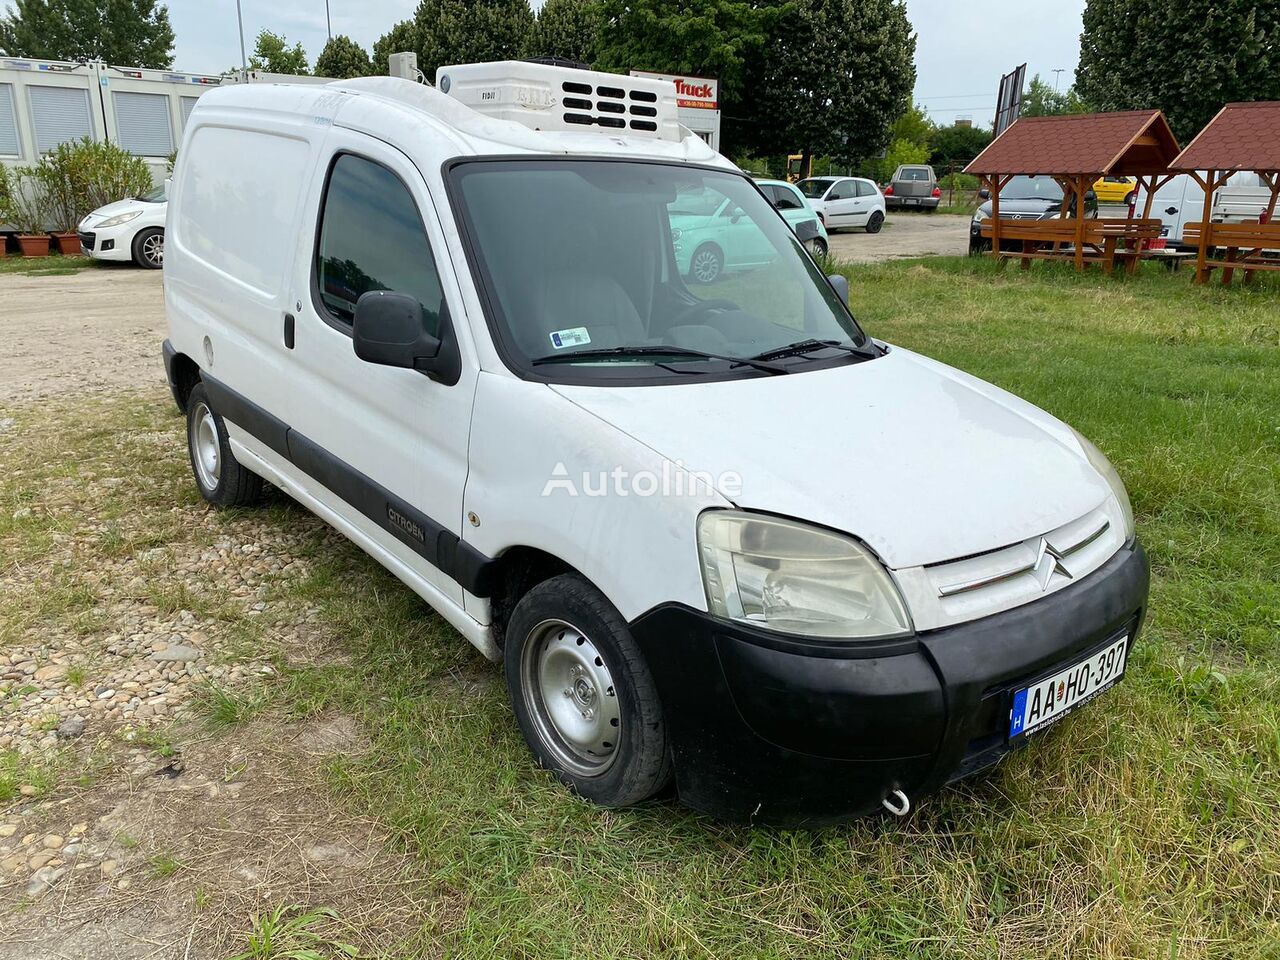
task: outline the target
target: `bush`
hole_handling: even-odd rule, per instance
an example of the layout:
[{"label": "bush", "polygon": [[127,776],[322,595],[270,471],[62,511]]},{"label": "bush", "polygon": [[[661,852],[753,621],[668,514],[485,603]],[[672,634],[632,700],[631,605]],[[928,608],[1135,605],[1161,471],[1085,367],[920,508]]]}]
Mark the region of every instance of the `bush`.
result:
[{"label": "bush", "polygon": [[3,205],[0,215],[0,220],[12,224],[21,235],[43,234],[50,215],[50,203],[43,184],[33,168],[19,168],[11,171],[0,190],[4,195],[0,201]]},{"label": "bush", "polygon": [[85,138],[78,141],[62,143],[44,155],[33,169],[47,199],[48,214],[59,231],[72,232],[84,216],[100,206],[128,197],[143,194],[152,187],[152,177],[145,161],[113,144],[94,142]]}]

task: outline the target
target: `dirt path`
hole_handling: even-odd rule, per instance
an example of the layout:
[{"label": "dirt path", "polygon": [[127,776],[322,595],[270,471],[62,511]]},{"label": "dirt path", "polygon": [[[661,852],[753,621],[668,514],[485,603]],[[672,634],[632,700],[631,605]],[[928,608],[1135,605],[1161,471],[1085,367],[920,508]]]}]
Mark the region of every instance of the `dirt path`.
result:
[{"label": "dirt path", "polygon": [[124,266],[104,266],[59,276],[0,274],[0,307],[5,345],[0,351],[0,405],[32,400],[73,391],[112,391],[165,383],[160,349],[165,325],[161,273]]},{"label": "dirt path", "polygon": [[883,229],[878,234],[869,235],[860,230],[843,231],[831,235],[830,251],[836,259],[857,263],[867,263],[931,255],[961,256],[967,254],[969,218],[964,216],[941,214],[891,213]]}]

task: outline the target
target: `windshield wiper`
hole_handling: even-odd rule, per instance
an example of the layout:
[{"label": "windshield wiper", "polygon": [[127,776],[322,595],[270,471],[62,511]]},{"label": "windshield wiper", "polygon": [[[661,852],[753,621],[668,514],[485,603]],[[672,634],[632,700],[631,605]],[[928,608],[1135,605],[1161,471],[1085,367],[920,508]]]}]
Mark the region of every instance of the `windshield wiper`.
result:
[{"label": "windshield wiper", "polygon": [[616,358],[660,356],[678,358],[726,361],[734,365],[747,365],[775,375],[788,373],[787,368],[767,362],[768,358],[754,357],[738,357],[675,346],[640,345],[582,350],[540,357],[531,361],[533,365],[570,362],[595,358]]},{"label": "windshield wiper", "polygon": [[797,356],[823,349],[838,349],[858,355],[864,355],[862,350],[852,345],[829,339],[811,339],[799,341],[753,355],[751,359],[757,361],[768,361],[793,356]]}]

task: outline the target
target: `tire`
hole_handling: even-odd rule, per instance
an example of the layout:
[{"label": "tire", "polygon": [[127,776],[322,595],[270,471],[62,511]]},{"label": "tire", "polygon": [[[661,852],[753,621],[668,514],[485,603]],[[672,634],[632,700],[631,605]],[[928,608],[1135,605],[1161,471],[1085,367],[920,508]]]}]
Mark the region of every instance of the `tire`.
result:
[{"label": "tire", "polygon": [[147,269],[161,269],[163,266],[164,228],[149,228],[139,232],[134,238],[131,248],[132,258],[137,265]]},{"label": "tire", "polygon": [[819,258],[827,255],[828,251],[828,245],[822,238],[815,238],[808,246],[810,254],[815,258]]},{"label": "tire", "polygon": [[884,215],[881,211],[876,211],[871,214],[865,227],[867,234],[875,234],[879,232],[884,222]]},{"label": "tire", "polygon": [[263,480],[239,464],[230,450],[223,418],[213,408],[204,385],[199,383],[191,390],[187,405],[187,429],[189,458],[198,490],[206,501],[218,507],[241,506],[252,504],[262,496]]},{"label": "tire", "polygon": [[1123,202],[1125,206],[1130,206],[1134,204],[1136,200],[1136,192],[1130,192],[1125,198]]},{"label": "tire", "polygon": [[710,284],[720,277],[724,267],[724,259],[722,251],[714,244],[706,243],[696,249],[691,258],[689,277],[695,282],[701,284]]},{"label": "tire", "polygon": [[604,807],[623,807],[644,801],[662,790],[672,779],[672,766],[658,694],[645,660],[620,614],[594,586],[577,574],[562,574],[534,586],[516,604],[505,632],[505,674],[516,720],[528,745],[540,765],[581,796]]}]

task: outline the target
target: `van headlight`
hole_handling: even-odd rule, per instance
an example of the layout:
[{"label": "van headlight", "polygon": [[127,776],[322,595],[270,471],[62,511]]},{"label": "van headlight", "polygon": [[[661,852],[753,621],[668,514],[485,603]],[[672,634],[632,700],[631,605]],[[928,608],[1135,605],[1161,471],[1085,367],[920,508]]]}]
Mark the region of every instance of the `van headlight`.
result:
[{"label": "van headlight", "polygon": [[1118,473],[1104,454],[1090,441],[1072,427],[1072,433],[1080,444],[1089,462],[1107,482],[1119,505],[1124,522],[1126,543],[1132,542],[1136,535],[1135,521],[1130,501],[1124,485]]},{"label": "van headlight", "polygon": [[989,218],[989,214],[980,208],[975,210],[972,216],[972,222],[983,222]]},{"label": "van headlight", "polygon": [[786,634],[819,638],[856,640],[900,636],[911,632],[910,618],[895,585],[877,559],[850,538],[816,527],[771,516],[728,510],[710,510],[698,518],[698,545],[709,610],[713,615]]},{"label": "van headlight", "polygon": [[141,211],[137,210],[116,215],[107,219],[96,225],[96,229],[108,228],[120,225],[128,222],[140,216]]}]

